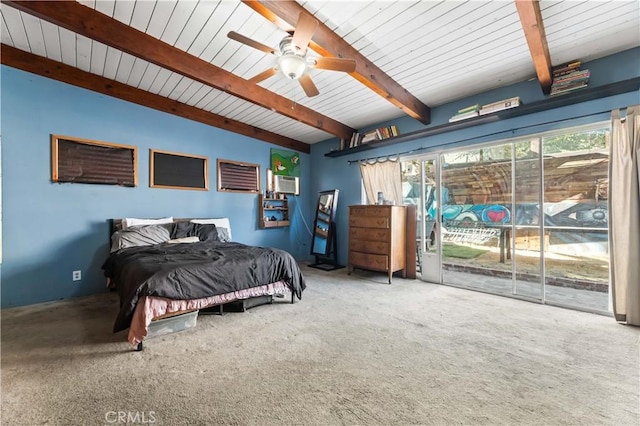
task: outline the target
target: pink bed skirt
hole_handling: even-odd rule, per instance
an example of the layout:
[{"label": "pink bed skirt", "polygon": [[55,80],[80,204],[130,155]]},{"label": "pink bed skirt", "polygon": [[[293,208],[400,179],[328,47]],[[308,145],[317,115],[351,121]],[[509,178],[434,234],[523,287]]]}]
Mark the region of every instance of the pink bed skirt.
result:
[{"label": "pink bed skirt", "polygon": [[207,307],[219,305],[239,300],[262,296],[271,295],[283,294],[289,289],[283,281],[279,281],[270,284],[236,291],[229,293],[198,299],[180,300],[176,300],[152,296],[141,298],[138,302],[131,323],[128,336],[128,340],[132,345],[136,345],[143,340],[147,334],[149,325],[153,319],[163,315],[181,311],[199,310]]}]

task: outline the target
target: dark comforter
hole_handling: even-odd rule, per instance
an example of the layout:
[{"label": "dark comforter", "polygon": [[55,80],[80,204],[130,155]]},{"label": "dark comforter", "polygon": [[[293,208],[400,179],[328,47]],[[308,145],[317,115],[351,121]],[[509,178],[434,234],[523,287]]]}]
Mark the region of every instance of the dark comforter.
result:
[{"label": "dark comforter", "polygon": [[102,267],[105,275],[113,280],[120,295],[121,308],[114,325],[114,333],[129,327],[137,302],[142,296],[156,296],[174,299],[194,299],[227,293],[283,280],[299,299],[306,285],[297,263],[289,253],[279,249],[250,246],[238,243],[226,243],[210,241],[202,241],[189,244],[161,244],[150,246],[126,248],[112,253]]}]

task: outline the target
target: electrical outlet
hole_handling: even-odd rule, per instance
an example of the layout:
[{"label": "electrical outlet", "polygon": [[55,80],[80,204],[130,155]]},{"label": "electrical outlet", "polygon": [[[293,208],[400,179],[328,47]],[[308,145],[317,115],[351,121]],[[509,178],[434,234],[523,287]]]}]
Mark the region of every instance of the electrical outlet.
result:
[{"label": "electrical outlet", "polygon": [[80,281],[81,279],[81,270],[75,270],[74,272],[73,270],[72,277],[73,281]]}]

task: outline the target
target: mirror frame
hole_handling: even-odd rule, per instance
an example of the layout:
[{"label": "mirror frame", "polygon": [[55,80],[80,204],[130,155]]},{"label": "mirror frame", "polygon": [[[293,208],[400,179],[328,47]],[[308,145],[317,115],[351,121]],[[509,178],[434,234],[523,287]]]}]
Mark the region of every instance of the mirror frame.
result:
[{"label": "mirror frame", "polygon": [[[311,254],[320,257],[327,257],[332,253],[335,236],[335,220],[337,205],[339,190],[335,189],[334,190],[320,191],[318,197],[318,201],[316,205],[314,224],[311,248]],[[323,238],[318,233],[319,228],[318,223],[319,222],[326,224],[326,243],[324,251],[318,251],[315,249],[316,245],[316,238]],[[320,208],[324,206],[323,202],[323,197],[330,196],[331,198],[330,204],[328,208]]]}]

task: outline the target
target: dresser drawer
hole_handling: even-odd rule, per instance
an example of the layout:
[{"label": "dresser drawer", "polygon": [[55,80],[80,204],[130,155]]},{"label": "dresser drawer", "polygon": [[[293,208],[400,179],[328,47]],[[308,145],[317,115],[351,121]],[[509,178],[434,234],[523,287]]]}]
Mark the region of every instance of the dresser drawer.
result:
[{"label": "dresser drawer", "polygon": [[349,209],[349,215],[352,216],[365,216],[367,211],[367,206],[350,206]]},{"label": "dresser drawer", "polygon": [[357,228],[349,228],[349,236],[350,240],[378,241],[382,242],[386,242],[390,241],[390,229],[379,229]]},{"label": "dresser drawer", "polygon": [[352,266],[356,266],[368,269],[384,271],[387,271],[389,267],[389,257],[384,255],[369,254],[353,251],[349,251],[349,262]]},{"label": "dresser drawer", "polygon": [[349,250],[360,252],[375,254],[389,254],[390,248],[389,243],[385,242],[367,241],[358,239],[352,239],[349,243]]},{"label": "dresser drawer", "polygon": [[385,217],[389,217],[391,214],[391,206],[367,206],[366,209],[366,216]]},{"label": "dresser drawer", "polygon": [[350,216],[359,216],[382,217],[389,217],[391,213],[391,206],[364,205],[359,206],[349,206],[349,212]]},{"label": "dresser drawer", "polygon": [[374,228],[380,228],[384,229],[389,228],[389,217],[367,217],[369,216],[359,217],[351,216],[349,219],[349,227]]}]

